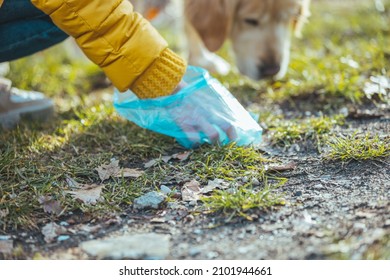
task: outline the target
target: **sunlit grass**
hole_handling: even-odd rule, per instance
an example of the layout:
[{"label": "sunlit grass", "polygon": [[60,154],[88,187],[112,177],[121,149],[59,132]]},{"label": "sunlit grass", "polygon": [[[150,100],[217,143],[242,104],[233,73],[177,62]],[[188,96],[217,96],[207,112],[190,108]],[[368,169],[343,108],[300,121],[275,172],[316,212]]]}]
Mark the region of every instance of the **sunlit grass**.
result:
[{"label": "sunlit grass", "polygon": [[43,92],[48,96],[56,97],[61,96],[75,96],[88,92],[92,89],[95,79],[101,78],[102,72],[97,66],[82,59],[73,59],[66,53],[63,45],[58,45],[38,54],[17,60],[11,63],[11,70],[8,76],[16,87],[23,89],[32,89],[38,91]]},{"label": "sunlit grass", "polygon": [[296,119],[288,120],[281,117],[277,118],[272,117],[268,122],[266,121],[270,135],[271,142],[276,145],[283,146],[289,146],[300,141],[313,140],[320,140],[322,136],[332,131],[336,126],[343,125],[345,121],[345,117],[341,115],[337,115],[332,117],[325,116],[317,117],[312,117],[301,119]]},{"label": "sunlit grass", "polygon": [[231,181],[240,176],[246,176],[260,178],[264,177],[265,173],[264,164],[270,161],[252,147],[240,147],[232,144],[224,147],[205,147],[198,151],[192,156],[193,164],[191,168],[199,177],[205,180],[207,179],[218,178]]},{"label": "sunlit grass", "polygon": [[390,156],[390,137],[388,136],[381,138],[377,135],[371,135],[369,132],[364,135],[358,135],[356,132],[352,135],[345,136],[341,135],[330,137],[328,144],[330,148],[329,152],[324,156],[328,159],[333,160],[349,161],[350,160],[373,160],[388,157]]},{"label": "sunlit grass", "polygon": [[[267,209],[273,206],[279,205],[283,205],[285,202],[283,198],[280,194],[276,194],[274,191],[277,186],[271,186],[265,181],[263,186],[255,188],[249,185],[245,185],[237,188],[231,188],[227,190],[216,190],[209,196],[201,198],[205,208],[206,209],[211,212],[221,212],[226,215],[233,217],[237,215],[242,216],[249,220],[252,220],[251,216],[247,213],[250,209]],[[284,183],[282,179],[280,185]]]}]

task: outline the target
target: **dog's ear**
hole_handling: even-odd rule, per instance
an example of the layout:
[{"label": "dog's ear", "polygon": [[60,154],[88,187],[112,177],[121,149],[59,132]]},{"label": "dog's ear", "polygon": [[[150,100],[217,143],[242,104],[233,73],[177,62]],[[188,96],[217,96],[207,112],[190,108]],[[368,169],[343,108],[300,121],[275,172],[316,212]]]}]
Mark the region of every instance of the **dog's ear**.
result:
[{"label": "dog's ear", "polygon": [[184,9],[186,18],[195,29],[200,36],[205,45],[210,51],[214,52],[220,49],[228,35],[229,21],[231,16],[228,10],[229,9],[227,2],[233,0],[186,0]]},{"label": "dog's ear", "polygon": [[310,15],[311,15],[309,7],[310,7],[310,0],[301,0],[301,5],[299,13],[299,15],[295,18],[293,23],[294,33],[296,37],[300,38],[302,34],[301,34],[303,26],[307,21]]}]

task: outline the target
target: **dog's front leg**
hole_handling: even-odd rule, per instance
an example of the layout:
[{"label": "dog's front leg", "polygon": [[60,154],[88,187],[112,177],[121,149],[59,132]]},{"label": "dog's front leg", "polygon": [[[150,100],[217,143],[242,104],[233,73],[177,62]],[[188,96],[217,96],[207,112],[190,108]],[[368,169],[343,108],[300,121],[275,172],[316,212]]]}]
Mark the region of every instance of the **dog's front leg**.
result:
[{"label": "dog's front leg", "polygon": [[205,46],[200,37],[197,33],[193,26],[185,19],[185,32],[187,39],[188,56],[188,60],[189,64],[202,67],[213,73],[224,75],[228,74],[230,72],[231,68],[230,64],[222,58],[214,53],[210,52]]}]

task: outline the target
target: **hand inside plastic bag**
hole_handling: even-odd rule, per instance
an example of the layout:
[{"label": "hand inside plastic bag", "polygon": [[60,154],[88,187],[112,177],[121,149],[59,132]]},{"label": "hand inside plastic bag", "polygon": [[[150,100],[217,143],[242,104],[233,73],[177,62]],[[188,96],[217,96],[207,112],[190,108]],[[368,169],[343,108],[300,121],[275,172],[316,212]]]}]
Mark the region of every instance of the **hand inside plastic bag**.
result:
[{"label": "hand inside plastic bag", "polygon": [[183,80],[185,85],[176,93],[169,96],[151,99],[139,99],[130,91],[123,93],[115,92],[114,105],[119,114],[140,126],[175,138],[180,144],[187,148],[193,148],[205,143],[225,145],[234,141],[239,145],[246,145],[257,144],[261,142],[262,129],[259,125],[232,95],[229,91],[225,88],[215,79],[211,77],[206,70],[197,67],[189,66]]},{"label": "hand inside plastic bag", "polygon": [[[175,109],[170,113],[175,116],[175,122],[182,130],[190,142],[194,143],[217,143],[227,141],[234,141],[238,138],[234,126],[225,118],[221,118],[215,111],[206,110],[202,104],[199,104],[199,97],[196,95],[189,95],[184,102],[182,106],[175,107]],[[179,91],[184,90],[187,85],[184,82],[180,87]],[[205,100],[205,99],[200,102],[208,102],[217,103],[213,100]],[[214,96],[202,96],[207,99]]]}]

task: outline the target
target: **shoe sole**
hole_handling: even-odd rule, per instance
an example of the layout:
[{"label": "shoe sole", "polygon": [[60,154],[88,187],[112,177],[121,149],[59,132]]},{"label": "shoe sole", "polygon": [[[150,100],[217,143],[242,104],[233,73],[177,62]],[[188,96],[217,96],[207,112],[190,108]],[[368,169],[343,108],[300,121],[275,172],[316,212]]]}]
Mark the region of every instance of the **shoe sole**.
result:
[{"label": "shoe sole", "polygon": [[51,100],[47,100],[44,104],[33,106],[28,106],[30,107],[16,109],[10,112],[0,114],[0,127],[7,130],[12,129],[19,123],[21,119],[24,119],[32,121],[37,122],[37,121],[44,122],[51,118],[54,114],[54,104]]}]

